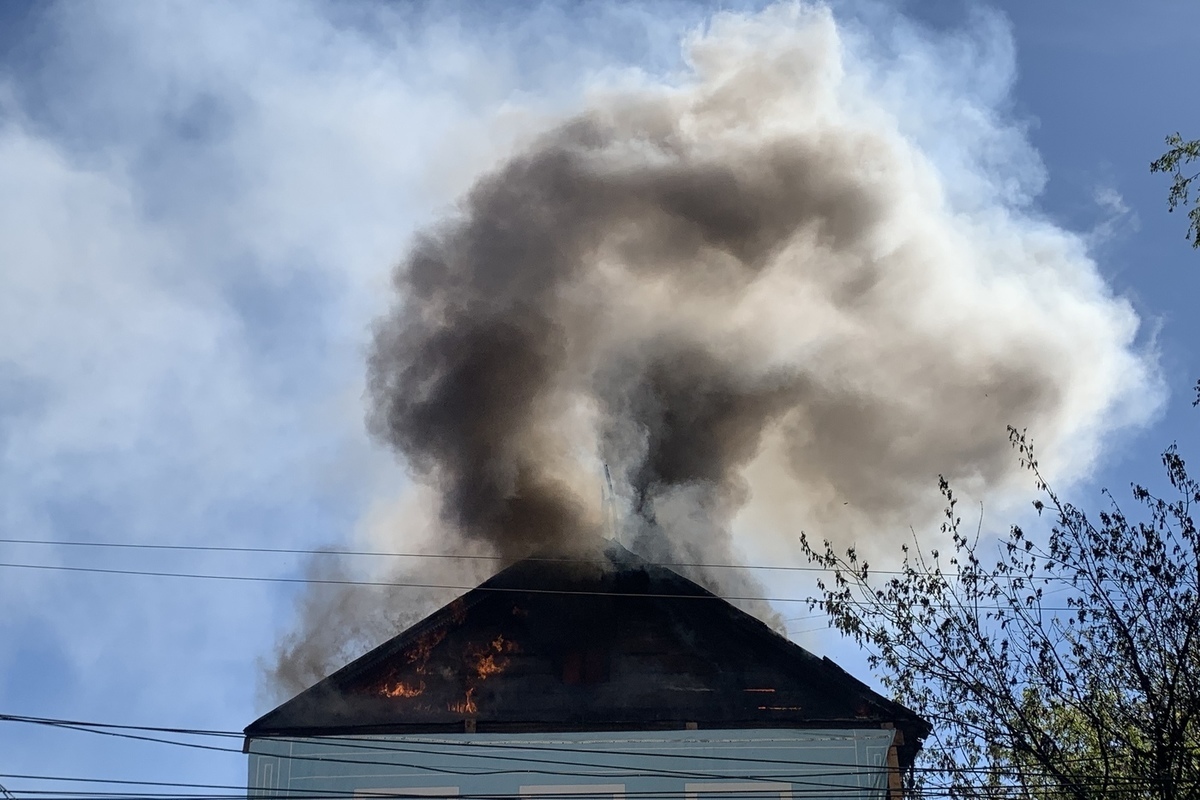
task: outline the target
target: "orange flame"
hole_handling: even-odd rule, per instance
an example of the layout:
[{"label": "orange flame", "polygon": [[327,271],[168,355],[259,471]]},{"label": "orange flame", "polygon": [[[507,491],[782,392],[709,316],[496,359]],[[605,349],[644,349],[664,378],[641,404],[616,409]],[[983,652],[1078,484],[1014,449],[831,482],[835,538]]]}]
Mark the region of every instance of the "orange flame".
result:
[{"label": "orange flame", "polygon": [[[428,674],[428,663],[433,651],[447,635],[448,631],[443,627],[428,632],[418,637],[404,657],[408,664],[413,666],[413,672],[420,677]],[[388,674],[377,686],[374,690],[387,697],[394,698],[411,698],[422,694],[426,688],[423,680],[401,680],[397,678],[398,669],[393,667]]]},{"label": "orange flame", "polygon": [[481,679],[485,679],[490,676],[502,672],[502,667],[497,662],[494,656],[489,655],[480,659],[475,666],[477,676]]},{"label": "orange flame", "polygon": [[507,653],[519,652],[517,644],[507,640],[501,635],[497,637],[482,649],[476,649],[468,655],[474,659],[473,668],[478,678],[482,680],[502,672],[507,668],[510,660],[503,655]]},{"label": "orange flame", "polygon": [[475,687],[469,687],[466,691],[465,697],[463,701],[458,703],[450,703],[447,709],[455,713],[470,714],[474,714],[478,711],[474,699],[475,691]]},{"label": "orange flame", "polygon": [[388,697],[395,698],[410,698],[418,696],[424,692],[425,688],[425,684],[423,681],[416,685],[409,684],[401,681],[390,685],[385,685],[382,690],[382,694]]}]

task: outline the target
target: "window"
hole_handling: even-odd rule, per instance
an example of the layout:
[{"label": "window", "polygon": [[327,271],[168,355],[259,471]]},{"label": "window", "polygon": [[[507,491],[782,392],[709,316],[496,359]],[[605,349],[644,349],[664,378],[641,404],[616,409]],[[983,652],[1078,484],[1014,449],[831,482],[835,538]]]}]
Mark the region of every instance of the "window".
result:
[{"label": "window", "polygon": [[740,783],[690,783],[685,785],[685,800],[701,800],[701,796],[716,796],[713,800],[723,795],[734,795],[740,800],[751,800],[751,798],[760,798],[764,800],[792,800],[792,786],[788,783],[744,782]]}]

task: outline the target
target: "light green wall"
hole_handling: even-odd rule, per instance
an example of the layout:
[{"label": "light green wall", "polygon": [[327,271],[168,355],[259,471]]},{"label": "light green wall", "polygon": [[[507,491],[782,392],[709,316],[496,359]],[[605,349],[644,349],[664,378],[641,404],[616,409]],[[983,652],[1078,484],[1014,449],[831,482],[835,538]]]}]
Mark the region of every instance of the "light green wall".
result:
[{"label": "light green wall", "polygon": [[880,800],[887,784],[886,755],[894,733],[889,730],[851,729],[843,730],[758,730],[516,734],[460,734],[431,736],[334,737],[315,739],[257,739],[250,742],[249,783],[251,798],[279,797],[333,800],[387,793],[397,796],[457,796],[471,798],[532,797],[541,800],[669,800],[742,800]]}]

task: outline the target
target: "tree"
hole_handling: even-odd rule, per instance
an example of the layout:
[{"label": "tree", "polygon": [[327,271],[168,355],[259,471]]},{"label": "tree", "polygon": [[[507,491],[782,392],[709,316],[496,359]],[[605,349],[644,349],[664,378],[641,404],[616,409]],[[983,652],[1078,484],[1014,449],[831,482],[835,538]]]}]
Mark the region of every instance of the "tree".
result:
[{"label": "tree", "polygon": [[831,581],[820,581],[821,606],[830,616],[832,625],[867,649],[870,663],[893,696],[933,722],[934,730],[908,780],[913,788],[935,797],[1034,797],[1056,800],[1126,797],[1167,799],[1200,797],[1200,537],[1190,509],[1200,500],[1200,487],[1173,446],[1162,455],[1173,499],[1162,499],[1140,485],[1132,488],[1143,519],[1128,518],[1114,498],[1095,519],[1060,498],[1044,481],[1026,434],[1010,428],[1010,437],[1022,465],[1030,470],[1040,494],[1034,508],[1050,522],[1044,536],[1034,536],[1015,526],[993,543],[962,532],[955,493],[943,478],[940,483],[947,505],[943,532],[951,542],[949,554],[902,546],[903,563],[897,572],[872,571],[853,549],[838,554],[827,541],[819,551],[801,537],[808,558],[830,571]]},{"label": "tree", "polygon": [[[1177,132],[1166,137],[1167,151],[1150,165],[1150,171],[1172,174],[1172,183],[1168,196],[1168,211],[1173,212],[1176,208],[1188,205],[1191,201],[1191,185],[1200,175],[1200,171],[1185,174],[1184,168],[1196,160],[1200,160],[1200,139],[1185,142]],[[1200,203],[1194,205],[1188,214],[1189,224],[1186,234],[1194,248],[1200,248]],[[1195,393],[1194,406],[1200,406],[1200,379],[1194,387]]]},{"label": "tree", "polygon": [[[1195,160],[1200,160],[1200,139],[1186,142],[1178,132],[1166,137],[1167,151],[1150,165],[1150,171],[1172,174],[1172,182],[1168,197],[1168,209],[1171,213],[1179,207],[1189,205],[1191,198],[1190,194],[1192,182],[1200,176],[1200,171],[1185,175],[1184,168]],[[1188,213],[1189,225],[1186,234],[1194,248],[1200,248],[1200,204],[1196,204]]]}]

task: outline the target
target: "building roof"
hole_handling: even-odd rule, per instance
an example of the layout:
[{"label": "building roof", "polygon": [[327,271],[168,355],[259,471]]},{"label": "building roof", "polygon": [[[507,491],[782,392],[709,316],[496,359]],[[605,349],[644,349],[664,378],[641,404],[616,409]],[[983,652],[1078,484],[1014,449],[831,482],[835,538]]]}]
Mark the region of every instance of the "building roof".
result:
[{"label": "building roof", "polygon": [[830,728],[895,726],[905,734],[901,760],[908,762],[931,727],[911,711],[871,690],[828,659],[810,653],[750,615],[668,568],[649,563],[611,541],[593,560],[529,559],[516,563],[423,620],[250,724],[246,737],[416,733],[473,730],[481,732],[706,728]]}]

